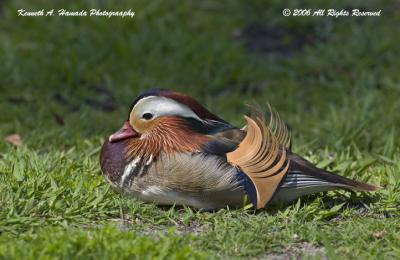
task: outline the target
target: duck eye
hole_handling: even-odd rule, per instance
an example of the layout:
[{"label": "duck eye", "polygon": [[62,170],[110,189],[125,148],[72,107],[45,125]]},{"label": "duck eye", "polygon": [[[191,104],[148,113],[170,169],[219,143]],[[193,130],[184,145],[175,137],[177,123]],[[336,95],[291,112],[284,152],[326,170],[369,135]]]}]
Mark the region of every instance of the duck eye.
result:
[{"label": "duck eye", "polygon": [[150,120],[153,116],[153,114],[149,113],[144,113],[142,116],[142,118],[146,120]]}]

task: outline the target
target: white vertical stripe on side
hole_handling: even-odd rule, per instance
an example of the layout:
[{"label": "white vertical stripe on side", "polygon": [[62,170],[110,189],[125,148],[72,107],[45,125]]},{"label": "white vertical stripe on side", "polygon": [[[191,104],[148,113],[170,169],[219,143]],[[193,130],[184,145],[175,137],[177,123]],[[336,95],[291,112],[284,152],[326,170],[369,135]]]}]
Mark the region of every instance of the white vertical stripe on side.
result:
[{"label": "white vertical stripe on side", "polygon": [[140,157],[138,157],[134,159],[127,165],[126,164],[122,177],[121,175],[120,185],[122,186],[124,182],[124,180],[128,177],[130,173],[132,173],[134,169],[137,165],[137,164],[140,160]]}]

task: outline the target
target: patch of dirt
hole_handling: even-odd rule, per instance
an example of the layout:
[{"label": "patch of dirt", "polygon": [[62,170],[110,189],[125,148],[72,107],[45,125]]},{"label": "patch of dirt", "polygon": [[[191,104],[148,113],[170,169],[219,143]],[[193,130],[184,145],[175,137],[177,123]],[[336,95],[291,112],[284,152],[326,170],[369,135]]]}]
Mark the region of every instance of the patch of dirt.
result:
[{"label": "patch of dirt", "polygon": [[[72,102],[66,97],[59,93],[54,93],[52,96],[55,101],[62,106],[67,107],[71,112],[75,112],[81,109],[82,103],[83,103],[92,108],[96,110],[100,110],[106,112],[111,112],[117,109],[117,105],[116,100],[112,92],[103,84],[91,86],[89,88],[92,93],[89,97],[79,98],[84,100],[77,105]],[[57,122],[60,121],[56,119]]]},{"label": "patch of dirt", "polygon": [[[24,104],[28,102],[24,97],[18,96],[11,96],[6,98],[8,102],[16,105],[20,105]],[[1,0],[0,1],[1,3]]]},{"label": "patch of dirt", "polygon": [[85,99],[85,103],[92,108],[101,110],[105,112],[110,112],[115,111],[117,107],[115,99],[113,93],[109,90],[102,84],[93,87],[94,96],[89,98]]},{"label": "patch of dirt", "polygon": [[291,56],[294,52],[302,50],[305,45],[313,45],[320,40],[314,30],[304,31],[299,31],[292,29],[281,27],[267,27],[257,24],[247,26],[243,29],[236,29],[233,33],[234,38],[244,42],[248,51],[257,53],[268,54],[276,53],[285,56]]},{"label": "patch of dirt", "polygon": [[121,231],[129,231],[133,229],[135,225],[141,227],[139,232],[144,235],[155,235],[166,232],[171,228],[175,227],[178,234],[186,234],[190,233],[191,234],[198,235],[207,231],[211,229],[211,224],[207,223],[206,224],[202,224],[196,221],[191,222],[187,225],[180,223],[175,223],[175,225],[155,225],[139,218],[133,219],[112,219],[111,221],[115,222]]},{"label": "patch of dirt", "polygon": [[207,231],[211,229],[211,225],[210,223],[202,224],[200,222],[194,221],[190,223],[187,225],[179,224],[177,227],[177,232],[181,234],[185,234],[190,233],[196,235],[198,235]]},{"label": "patch of dirt", "polygon": [[110,100],[98,100],[90,98],[85,100],[85,103],[89,106],[95,109],[98,109],[107,112],[111,112],[115,110],[116,108],[115,104],[114,103],[109,101]]},{"label": "patch of dirt", "polygon": [[308,242],[302,242],[302,243],[287,247],[284,252],[280,253],[274,253],[266,255],[258,259],[267,260],[276,260],[297,259],[302,259],[306,257],[310,258],[327,259],[328,259],[325,248],[317,246],[314,245]]},{"label": "patch of dirt", "polygon": [[57,102],[60,105],[67,108],[67,109],[72,112],[76,112],[80,109],[79,108],[77,105],[73,104],[65,97],[62,94],[58,93],[54,93],[52,96],[52,97],[56,103]]},{"label": "patch of dirt", "polygon": [[69,101],[63,96],[59,93],[54,93],[53,96],[52,96],[55,101],[61,105],[65,106],[69,105]]}]

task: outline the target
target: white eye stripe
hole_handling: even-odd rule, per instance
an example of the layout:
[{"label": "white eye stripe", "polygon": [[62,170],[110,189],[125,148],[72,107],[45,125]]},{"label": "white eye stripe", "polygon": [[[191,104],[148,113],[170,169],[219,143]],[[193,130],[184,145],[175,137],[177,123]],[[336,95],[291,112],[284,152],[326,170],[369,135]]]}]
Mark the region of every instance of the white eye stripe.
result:
[{"label": "white eye stripe", "polygon": [[175,115],[185,117],[191,117],[196,119],[202,121],[190,108],[172,99],[166,97],[158,96],[151,96],[140,99],[134,107],[132,111],[137,115],[137,117],[141,118],[147,113],[153,114],[153,118],[156,118],[162,116]]}]

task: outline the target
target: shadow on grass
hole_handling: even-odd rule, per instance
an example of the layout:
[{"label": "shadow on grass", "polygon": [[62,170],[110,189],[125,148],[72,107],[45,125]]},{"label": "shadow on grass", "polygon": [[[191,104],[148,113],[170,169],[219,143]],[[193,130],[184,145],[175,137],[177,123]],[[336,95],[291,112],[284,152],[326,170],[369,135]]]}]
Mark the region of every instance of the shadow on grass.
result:
[{"label": "shadow on grass", "polygon": [[[321,213],[326,216],[322,219],[329,220],[336,217],[346,210],[352,209],[356,210],[358,216],[366,216],[370,211],[369,204],[375,203],[381,200],[381,195],[378,193],[363,193],[363,194],[352,192],[348,196],[335,192],[336,193],[335,197],[329,196],[322,196],[319,194],[305,196],[297,200],[290,203],[277,203],[267,206],[267,208],[258,210],[253,208],[245,209],[243,207],[233,208],[227,208],[212,210],[205,210],[189,207],[194,213],[199,212],[203,212],[216,213],[221,210],[244,210],[248,213],[253,214],[258,214],[267,212],[270,215],[276,215],[291,209],[295,212],[304,211],[317,214]],[[156,205],[160,210],[169,211],[173,210],[180,211],[186,211],[188,207],[177,205]]]},{"label": "shadow on grass", "polygon": [[283,203],[272,205],[268,208],[260,211],[266,211],[272,215],[276,215],[284,211],[291,209],[294,214],[304,214],[306,220],[327,220],[329,221],[334,219],[340,221],[346,217],[341,214],[348,210],[355,210],[355,215],[360,216],[365,216],[371,214],[371,210],[368,205],[375,203],[381,200],[381,195],[378,193],[358,193],[350,191],[350,195],[346,195],[336,190],[334,197],[324,195],[316,194],[305,196],[291,203],[283,204]]}]

